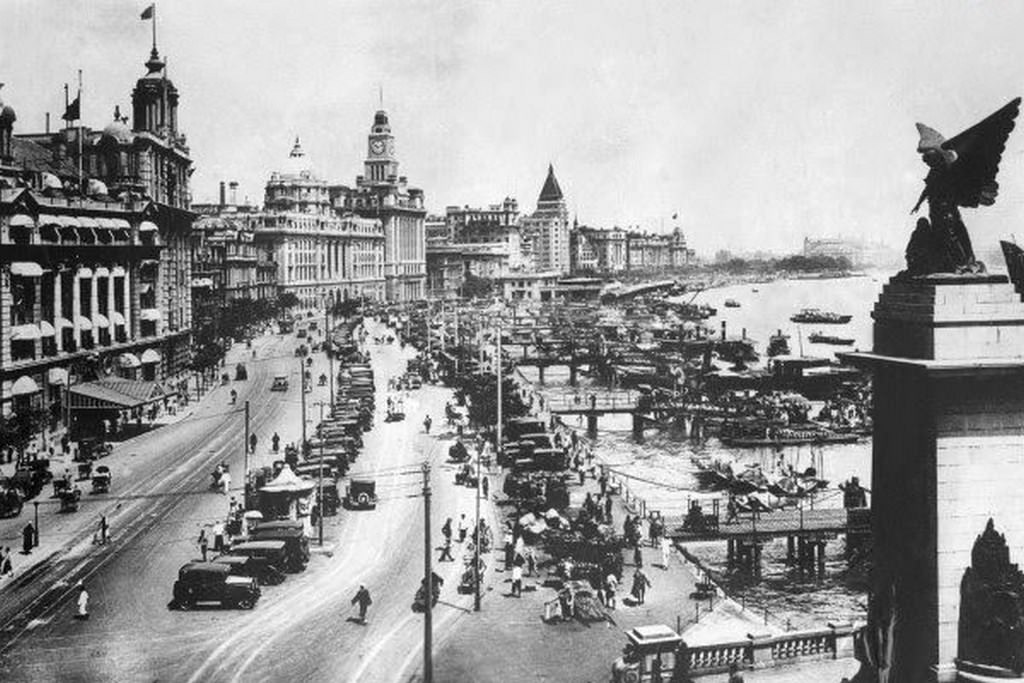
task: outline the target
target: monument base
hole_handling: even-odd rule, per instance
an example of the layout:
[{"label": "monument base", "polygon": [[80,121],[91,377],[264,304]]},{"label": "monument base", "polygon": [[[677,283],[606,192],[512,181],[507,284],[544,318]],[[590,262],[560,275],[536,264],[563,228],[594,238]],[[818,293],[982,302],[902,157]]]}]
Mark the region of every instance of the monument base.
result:
[{"label": "monument base", "polygon": [[959,683],[1024,683],[1024,677],[1009,669],[1002,667],[989,666],[958,660],[955,669],[955,678],[949,680]]}]

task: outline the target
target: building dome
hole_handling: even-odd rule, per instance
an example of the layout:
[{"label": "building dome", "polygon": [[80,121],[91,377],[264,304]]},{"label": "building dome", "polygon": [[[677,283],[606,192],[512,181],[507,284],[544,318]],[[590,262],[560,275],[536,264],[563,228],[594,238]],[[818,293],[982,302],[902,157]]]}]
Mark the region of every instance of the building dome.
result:
[{"label": "building dome", "polygon": [[309,178],[314,178],[315,176],[309,159],[301,146],[299,138],[297,136],[293,147],[281,169],[281,175],[286,176]]},{"label": "building dome", "polygon": [[116,119],[104,128],[102,135],[104,139],[110,139],[119,144],[131,144],[134,140],[134,135],[126,124],[119,119]]}]

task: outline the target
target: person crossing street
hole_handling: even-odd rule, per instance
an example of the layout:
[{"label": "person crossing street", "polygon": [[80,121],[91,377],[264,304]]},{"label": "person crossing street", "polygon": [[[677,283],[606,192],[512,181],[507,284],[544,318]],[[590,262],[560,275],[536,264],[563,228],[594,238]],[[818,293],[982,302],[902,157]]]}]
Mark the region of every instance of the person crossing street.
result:
[{"label": "person crossing street", "polygon": [[368,590],[364,585],[360,585],[359,589],[350,603],[354,605],[358,604],[359,610],[359,616],[358,618],[361,623],[366,623],[366,615],[368,608],[372,603],[372,599]]}]

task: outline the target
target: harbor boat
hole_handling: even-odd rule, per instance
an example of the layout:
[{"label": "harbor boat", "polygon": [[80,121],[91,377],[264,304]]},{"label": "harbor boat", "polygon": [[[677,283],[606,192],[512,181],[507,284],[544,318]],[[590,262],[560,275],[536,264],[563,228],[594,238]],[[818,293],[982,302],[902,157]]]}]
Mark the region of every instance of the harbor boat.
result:
[{"label": "harbor boat", "polygon": [[827,488],[828,482],[817,477],[817,469],[810,467],[802,473],[793,472],[773,479],[768,486],[768,492],[779,498],[797,498],[809,496],[822,489]]},{"label": "harbor boat", "polygon": [[846,324],[852,319],[852,315],[841,314],[814,308],[804,308],[798,313],[791,316],[790,321],[798,323],[833,324]]},{"label": "harbor boat", "polygon": [[856,434],[842,434],[819,428],[778,428],[771,431],[766,436],[729,436],[723,435],[719,437],[722,443],[728,446],[753,448],[766,447],[791,446],[813,444],[821,445],[826,444],[835,444],[856,443],[860,437]]},{"label": "harbor boat", "polygon": [[831,335],[824,334],[820,332],[816,332],[808,335],[808,342],[813,343],[848,346],[853,344],[855,340],[852,338],[847,338]]},{"label": "harbor boat", "polygon": [[729,298],[731,299],[725,299],[724,306],[728,308],[739,308],[741,305],[737,300]]},{"label": "harbor boat", "polygon": [[790,335],[783,334],[780,329],[775,334],[770,337],[768,342],[767,353],[768,357],[773,357],[783,355],[789,355],[791,352],[788,341]]}]

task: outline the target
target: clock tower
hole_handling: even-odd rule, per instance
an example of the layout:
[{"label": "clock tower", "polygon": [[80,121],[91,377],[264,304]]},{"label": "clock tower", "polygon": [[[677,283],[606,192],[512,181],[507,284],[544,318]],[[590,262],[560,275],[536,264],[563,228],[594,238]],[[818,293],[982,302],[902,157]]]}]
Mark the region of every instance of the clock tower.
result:
[{"label": "clock tower", "polygon": [[395,156],[394,141],[386,111],[378,110],[375,115],[374,121],[368,140],[368,147],[367,158],[365,162],[365,178],[370,183],[381,183],[394,182],[398,175],[398,162]]}]

